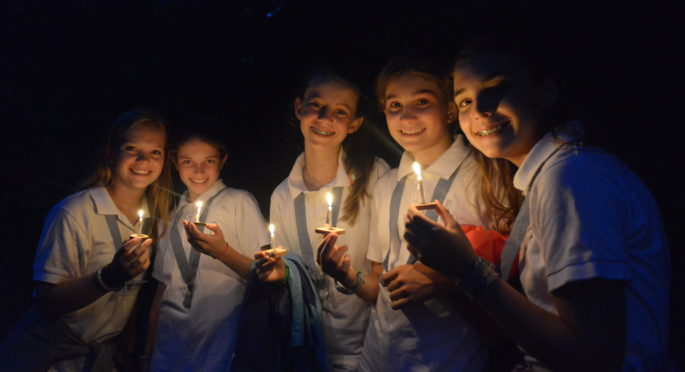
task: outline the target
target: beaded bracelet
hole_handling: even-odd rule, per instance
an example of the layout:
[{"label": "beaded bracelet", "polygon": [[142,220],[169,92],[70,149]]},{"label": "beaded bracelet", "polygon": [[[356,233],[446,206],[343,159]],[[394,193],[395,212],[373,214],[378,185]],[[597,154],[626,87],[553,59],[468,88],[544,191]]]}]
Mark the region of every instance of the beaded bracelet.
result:
[{"label": "beaded bracelet", "polygon": [[486,287],[497,280],[500,276],[497,272],[494,265],[481,257],[478,257],[474,262],[472,267],[466,271],[461,279],[457,279],[456,282],[457,286],[472,300],[476,298],[482,291]]},{"label": "beaded bracelet", "polygon": [[363,278],[363,273],[359,270],[357,270],[357,279],[358,279],[357,283],[353,288],[349,289],[342,285],[336,280],[334,281],[336,290],[337,290],[341,293],[348,295],[355,294],[361,287],[365,282]]}]

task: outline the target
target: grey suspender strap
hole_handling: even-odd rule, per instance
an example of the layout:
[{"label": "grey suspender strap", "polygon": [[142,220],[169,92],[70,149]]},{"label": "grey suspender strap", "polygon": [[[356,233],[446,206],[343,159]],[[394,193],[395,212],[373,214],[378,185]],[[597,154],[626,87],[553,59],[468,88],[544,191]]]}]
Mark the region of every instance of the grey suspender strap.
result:
[{"label": "grey suspender strap", "polygon": [[528,228],[530,219],[528,203],[529,199],[526,197],[521,206],[518,214],[512,227],[512,230],[506,242],[500,257],[500,273],[505,281],[509,278],[512,266],[515,258],[523,241],[525,235]]},{"label": "grey suspender strap", "polygon": [[118,229],[117,215],[104,215],[113,241],[114,246],[116,252],[122,246],[122,242],[119,227]]},{"label": "grey suspender strap", "polygon": [[[401,245],[401,241],[397,224],[397,220],[399,216],[399,209],[406,179],[405,175],[396,185],[392,196],[389,215],[390,217],[389,223],[391,243],[389,250],[384,261],[384,267],[387,272],[389,269],[389,259],[390,253],[393,247],[397,247],[397,257],[395,265],[399,259],[399,248]],[[470,152],[460,163],[452,173],[448,179],[440,178],[434,190],[430,201],[439,200],[442,204],[448,191],[457,175],[463,163],[470,154]],[[426,213],[426,216],[437,221],[438,215],[436,210],[432,209]],[[417,261],[415,256],[411,255],[408,259],[407,263],[412,264]]]},{"label": "grey suspender strap", "polygon": [[[389,271],[389,261],[390,253],[396,246],[398,251],[401,244],[397,223],[399,211],[399,206],[405,185],[407,176],[405,174],[397,183],[393,191],[391,200],[389,218],[390,245],[383,263],[385,271]],[[399,251],[395,262],[396,263],[399,258]]]},{"label": "grey suspender strap", "polygon": [[[190,308],[192,301],[194,286],[194,282],[199,264],[200,256],[200,252],[196,249],[191,249],[187,259],[183,247],[182,241],[178,227],[178,223],[183,213],[185,206],[176,213],[173,222],[172,228],[170,235],[172,249],[183,281],[187,290],[183,302],[184,308]],[[207,201],[200,217],[200,221],[205,221],[210,207],[215,198],[219,196],[226,189],[225,187]],[[192,204],[187,204],[187,206]]]},{"label": "grey suspender strap", "polygon": [[526,233],[530,224],[530,214],[529,199],[528,195],[536,178],[547,161],[562,148],[567,144],[563,143],[558,146],[554,151],[550,153],[547,157],[539,166],[531,178],[526,191],[526,195],[517,215],[513,225],[512,230],[506,242],[500,257],[500,274],[506,281],[510,276],[513,263],[522,244]]},{"label": "grey suspender strap", "polygon": [[[300,250],[305,263],[312,270],[311,274],[316,275],[318,272],[314,259],[314,254],[309,235],[306,217],[305,194],[306,193],[302,192],[294,199],[294,206],[296,221],[299,245]],[[333,192],[334,198],[332,208],[331,218],[332,226],[336,226],[343,194],[344,187],[334,187]]]}]

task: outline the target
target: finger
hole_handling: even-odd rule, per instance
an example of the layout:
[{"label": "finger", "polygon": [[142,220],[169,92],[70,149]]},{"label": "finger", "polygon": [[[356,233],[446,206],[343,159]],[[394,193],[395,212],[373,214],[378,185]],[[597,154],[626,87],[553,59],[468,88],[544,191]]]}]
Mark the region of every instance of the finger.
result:
[{"label": "finger", "polygon": [[411,243],[407,245],[407,248],[412,255],[416,257],[420,262],[421,260],[421,254]]},{"label": "finger", "polygon": [[331,252],[330,256],[328,258],[324,257],[325,260],[330,261],[336,262],[336,263],[340,261],[344,258],[345,253],[350,249],[346,246],[342,246],[340,247],[334,247],[334,248]]},{"label": "finger", "polygon": [[333,233],[328,233],[322,242],[319,246],[317,250],[316,259],[318,264],[321,265],[322,259],[328,254],[327,252],[330,248],[334,246],[337,241],[337,234]]},{"label": "finger", "polygon": [[411,232],[407,230],[404,234],[403,236],[406,241],[417,250],[421,251],[426,248],[426,246],[425,241],[418,236]]},{"label": "finger", "polygon": [[[426,216],[420,213],[418,214],[412,214],[408,213],[407,217],[409,221],[405,223],[405,228],[414,231],[430,231],[439,226],[438,224],[430,219]],[[414,208],[413,206],[410,208]]]},{"label": "finger", "polygon": [[125,256],[130,254],[132,249],[138,245],[140,244],[142,239],[138,237],[127,240],[124,244],[123,244],[121,249],[125,250],[124,251],[123,255]]},{"label": "finger", "polygon": [[351,256],[349,255],[345,255],[343,258],[342,262],[342,266],[339,271],[343,273],[349,272],[348,271],[351,265]]},{"label": "finger", "polygon": [[408,297],[404,297],[406,298],[401,298],[396,301],[392,302],[391,307],[394,310],[398,310],[404,308],[408,306],[412,303],[412,300]]},{"label": "finger", "polygon": [[388,283],[387,287],[390,292],[396,291],[404,285],[404,280],[403,280],[398,277],[396,279],[389,282]]},{"label": "finger", "polygon": [[[459,224],[454,218],[449,211],[443,206],[439,200],[436,200],[437,206],[437,212],[440,218],[442,218],[442,219],[445,224],[445,226],[459,226]],[[459,230],[461,230],[460,227]]]},{"label": "finger", "polygon": [[394,302],[404,298],[408,297],[408,295],[405,290],[404,288],[397,288],[391,291],[389,286],[389,298]]},{"label": "finger", "polygon": [[386,273],[381,276],[381,283],[383,286],[387,286],[391,281],[395,280],[399,273],[399,272],[396,268]]}]

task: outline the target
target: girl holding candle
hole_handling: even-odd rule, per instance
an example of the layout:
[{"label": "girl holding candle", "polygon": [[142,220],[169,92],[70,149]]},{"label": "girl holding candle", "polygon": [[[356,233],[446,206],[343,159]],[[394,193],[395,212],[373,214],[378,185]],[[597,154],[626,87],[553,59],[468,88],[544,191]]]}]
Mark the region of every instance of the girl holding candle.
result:
[{"label": "girl holding candle", "polygon": [[[120,333],[130,316],[139,290],[140,279],[150,264],[150,246],[164,231],[157,225],[166,219],[169,202],[168,188],[170,184],[169,173],[165,166],[166,146],[166,125],[159,116],[151,112],[137,110],[125,113],[118,118],[111,129],[104,153],[87,189],[68,197],[52,208],[46,220],[34,262],[35,304],[0,346],[0,365],[9,370],[41,370],[62,371],[112,370],[114,345],[111,340]],[[129,235],[142,229],[143,222],[136,213],[139,209],[152,216],[145,232],[153,237],[142,242],[140,238],[129,239]]]},{"label": "girl holding candle", "polygon": [[[346,287],[323,274],[316,262],[316,249],[324,236],[315,232],[318,227],[325,226],[328,215],[330,227],[344,228],[346,232],[338,240],[351,249],[345,264],[354,272],[355,280],[371,275],[378,276],[380,265],[372,266],[365,256],[371,212],[373,185],[388,168],[385,162],[371,156],[365,143],[362,91],[348,79],[330,70],[321,70],[310,75],[295,101],[294,110],[304,142],[304,152],[297,158],[289,176],[274,191],[271,198],[270,219],[278,228],[275,234],[276,244],[302,256],[312,278],[318,288],[323,310],[323,321],[328,359],[333,371],[356,370],[361,353],[370,305],[360,297],[350,295],[361,287]],[[267,259],[265,254],[259,252],[256,258],[265,260],[257,272],[273,281],[282,278],[283,260]],[[332,202],[329,213],[326,193],[331,193]]]},{"label": "girl holding candle", "polygon": [[226,147],[212,135],[192,133],[180,137],[171,155],[181,180],[187,189],[172,215],[169,233],[160,240],[159,251],[154,265],[153,276],[159,283],[151,312],[147,351],[151,353],[151,369],[155,371],[186,370],[219,371],[227,368],[232,358],[237,321],[251,262],[250,255],[269,243],[265,222],[254,197],[246,191],[226,187],[219,176],[228,158]]},{"label": "girl holding candle", "polygon": [[[450,277],[460,279],[460,287],[472,296],[525,351],[529,370],[638,371],[669,371],[666,342],[668,337],[669,255],[657,207],[650,193],[640,180],[616,158],[596,148],[583,146],[580,122],[563,122],[553,115],[558,89],[538,57],[540,50],[517,44],[491,40],[474,46],[462,53],[454,68],[454,99],[459,111],[460,125],[473,145],[486,157],[505,159],[518,167],[512,184],[527,196],[512,231],[521,230],[521,239],[512,242],[519,253],[519,273],[523,294],[513,289],[488,266],[476,258],[459,225],[443,207],[439,209],[445,225],[431,222],[410,208],[405,237],[423,262]],[[494,173],[492,183],[504,179],[512,180],[511,175]]]},{"label": "girl holding candle", "polygon": [[[461,135],[453,136],[449,124],[455,120],[450,106],[450,89],[448,75],[437,67],[424,61],[397,58],[391,61],[382,70],[377,83],[377,94],[386,116],[387,125],[392,137],[405,150],[398,168],[388,172],[376,184],[371,228],[367,258],[383,269],[376,274],[381,278],[369,278],[359,294],[377,300],[371,315],[359,370],[370,371],[405,370],[456,371],[480,371],[486,368],[487,351],[478,330],[463,314],[463,301],[458,301],[453,294],[456,290],[451,279],[416,261],[406,248],[406,242],[401,237],[404,231],[404,213],[410,205],[421,203],[420,191],[425,192],[425,201],[441,200],[454,212],[461,223],[479,226],[491,226],[486,221],[478,193],[478,169],[471,154],[472,150]],[[344,251],[336,245],[335,237],[331,236],[323,247],[322,259],[329,274],[340,278],[345,286],[355,286],[356,280],[352,272],[341,264]]]}]

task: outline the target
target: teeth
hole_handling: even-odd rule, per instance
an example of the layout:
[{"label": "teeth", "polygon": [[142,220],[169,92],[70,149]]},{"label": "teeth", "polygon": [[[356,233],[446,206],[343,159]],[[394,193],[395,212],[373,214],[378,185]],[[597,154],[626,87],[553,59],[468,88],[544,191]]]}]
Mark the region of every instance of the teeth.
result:
[{"label": "teeth", "polygon": [[327,136],[331,136],[335,134],[335,132],[329,132],[327,131],[319,130],[313,127],[310,127],[311,130],[316,133],[320,135]]},{"label": "teeth", "polygon": [[201,184],[206,182],[207,180],[208,179],[200,180],[196,180],[191,178],[190,181],[197,184]]},{"label": "teeth", "polygon": [[151,173],[151,171],[143,171],[133,170],[132,168],[132,172],[135,174],[142,175],[147,175]]},{"label": "teeth", "polygon": [[401,133],[407,135],[413,135],[421,133],[426,129],[424,128],[420,128],[422,129],[417,129],[412,131],[404,130],[400,130]]},{"label": "teeth", "polygon": [[488,129],[477,132],[477,135],[482,136],[487,136],[494,133],[501,131],[505,127],[506,123],[504,123],[499,125],[498,125]]}]

